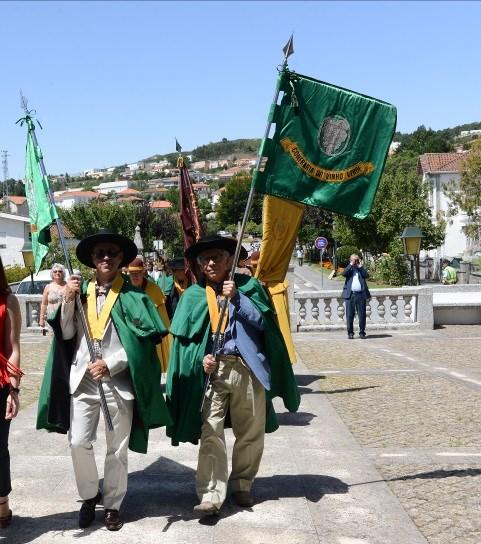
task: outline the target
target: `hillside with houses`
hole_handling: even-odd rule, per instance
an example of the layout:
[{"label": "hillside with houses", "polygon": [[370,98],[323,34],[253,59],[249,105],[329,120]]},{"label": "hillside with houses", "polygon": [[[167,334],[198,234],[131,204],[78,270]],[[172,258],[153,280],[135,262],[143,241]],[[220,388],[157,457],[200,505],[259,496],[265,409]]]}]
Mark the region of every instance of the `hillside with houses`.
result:
[{"label": "hillside with houses", "polygon": [[[443,242],[430,249],[430,254],[436,259],[445,256],[455,257],[476,249],[480,244],[466,233],[468,218],[461,209],[454,216],[446,187],[448,183],[459,184],[463,158],[468,155],[473,142],[479,141],[481,134],[481,123],[471,123],[440,131],[434,131],[421,126],[412,134],[396,134],[389,153],[392,159],[403,156],[409,157],[409,168],[427,188],[425,196],[433,225],[440,227],[446,224]],[[179,169],[177,165],[178,153],[155,155],[135,162],[104,168],[89,168],[77,175],[61,174],[49,176],[56,204],[61,213],[92,202],[134,206],[140,210],[138,215],[165,221],[166,214],[175,214],[178,208]],[[229,225],[220,224],[216,219],[219,202],[227,184],[233,180],[237,183],[249,177],[254,167],[260,140],[250,139],[224,140],[204,145],[181,154],[188,165],[203,216],[212,229],[224,229],[236,224],[239,218],[232,218]],[[7,180],[3,185],[3,196],[0,212],[0,254],[6,266],[22,263],[21,249],[30,232],[26,199],[22,194],[23,184],[17,180]],[[301,229],[300,235],[310,239],[319,226],[319,218],[315,218],[309,228]],[[324,223],[323,232],[329,237],[334,237],[332,215],[323,218]],[[260,230],[253,224],[253,231]]]}]

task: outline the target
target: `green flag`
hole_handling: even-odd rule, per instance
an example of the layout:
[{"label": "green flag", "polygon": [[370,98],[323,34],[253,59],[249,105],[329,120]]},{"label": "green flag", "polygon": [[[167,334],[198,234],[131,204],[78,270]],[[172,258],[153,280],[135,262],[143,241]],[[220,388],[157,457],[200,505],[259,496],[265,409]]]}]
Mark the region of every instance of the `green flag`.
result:
[{"label": "green flag", "polygon": [[42,157],[41,151],[34,137],[34,132],[35,128],[32,119],[28,116],[24,119],[27,124],[28,130],[27,137],[26,156],[25,191],[28,204],[31,227],[32,247],[35,265],[35,271],[37,274],[41,267],[43,259],[48,252],[48,244],[50,241],[50,226],[58,217],[57,211],[55,205],[51,204],[48,196],[49,188],[49,184],[47,176],[43,174],[40,164]]},{"label": "green flag", "polygon": [[315,206],[320,206],[335,212],[361,219],[369,215],[396,125],[396,108],[388,103],[285,70],[278,77],[278,86],[284,93],[281,103],[271,108],[270,120],[277,125],[272,139],[265,139],[261,145],[261,155],[267,159],[264,170],[255,174],[253,184],[257,191]]}]

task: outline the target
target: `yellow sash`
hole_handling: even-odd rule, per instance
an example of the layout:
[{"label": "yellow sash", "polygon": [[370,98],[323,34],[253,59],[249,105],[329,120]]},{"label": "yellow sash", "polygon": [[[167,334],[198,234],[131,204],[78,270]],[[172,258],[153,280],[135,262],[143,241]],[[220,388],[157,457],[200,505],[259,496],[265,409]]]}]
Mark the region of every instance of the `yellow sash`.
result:
[{"label": "yellow sash", "polygon": [[112,308],[116,301],[122,288],[124,281],[120,273],[119,275],[118,273],[107,296],[105,302],[99,315],[97,315],[97,305],[95,289],[95,278],[89,283],[87,291],[87,320],[91,336],[94,340],[100,340],[103,338]]},{"label": "yellow sash", "polygon": [[181,282],[179,282],[176,280],[174,280],[175,288],[176,288],[179,295],[182,295],[185,290],[188,286],[188,280],[187,278]]},{"label": "yellow sash", "polygon": [[[218,325],[220,317],[220,313],[219,306],[217,300],[217,296],[215,291],[210,285],[206,285],[206,296],[208,305],[211,327],[212,332],[216,332]],[[223,322],[220,329],[220,333],[224,333],[227,325],[228,317],[228,308],[225,312]]]}]

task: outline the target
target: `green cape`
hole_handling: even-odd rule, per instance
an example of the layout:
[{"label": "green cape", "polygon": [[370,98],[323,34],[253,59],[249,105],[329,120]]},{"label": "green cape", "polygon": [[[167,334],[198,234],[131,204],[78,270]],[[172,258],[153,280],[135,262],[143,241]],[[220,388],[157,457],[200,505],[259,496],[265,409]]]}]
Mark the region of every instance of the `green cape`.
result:
[{"label": "green cape", "polygon": [[[194,284],[185,291],[177,307],[170,331],[174,338],[168,368],[166,388],[168,408],[174,421],[173,425],[167,426],[167,435],[171,438],[173,446],[182,442],[197,443],[200,436],[202,422],[200,408],[205,378],[202,363],[210,333],[210,321],[204,286]],[[266,354],[271,366],[271,390],[266,392],[269,407],[266,422],[266,432],[275,431],[278,427],[277,419],[271,401],[276,396],[283,398],[284,406],[292,413],[298,409],[300,398],[287,350],[268,297],[260,283],[256,279],[240,274],[235,276],[235,283],[240,292],[247,296],[263,316]]]},{"label": "green cape", "polygon": [[[119,296],[112,309],[111,318],[126,353],[135,396],[134,414],[129,445],[131,450],[141,453],[147,453],[149,429],[171,424],[172,422],[161,391],[160,383],[161,379],[160,366],[156,353],[155,345],[159,342],[160,337],[167,334],[167,330],[148,296],[141,291],[125,281]],[[66,434],[70,425],[70,406],[69,377],[70,367],[75,353],[76,339],[63,340],[60,328],[60,310],[49,322],[54,329],[55,335],[46,364],[38,405],[37,428]],[[82,291],[86,292],[86,282]]]},{"label": "green cape", "polygon": [[168,296],[172,290],[172,289],[174,285],[174,279],[173,275],[169,275],[163,274],[161,275],[160,275],[156,283],[160,288],[163,291],[164,295]]}]

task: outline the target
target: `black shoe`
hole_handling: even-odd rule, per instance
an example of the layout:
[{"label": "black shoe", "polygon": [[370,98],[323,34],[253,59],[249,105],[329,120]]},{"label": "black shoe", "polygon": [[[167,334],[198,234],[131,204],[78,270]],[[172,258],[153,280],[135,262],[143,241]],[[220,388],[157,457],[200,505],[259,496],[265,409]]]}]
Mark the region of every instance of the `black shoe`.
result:
[{"label": "black shoe", "polygon": [[118,510],[110,509],[105,509],[104,521],[106,528],[110,531],[117,531],[121,529],[123,525],[123,522],[120,517]]},{"label": "black shoe", "polygon": [[360,333],[359,335],[361,339],[366,339],[367,336],[366,333],[362,332],[364,333]]},{"label": "black shoe", "polygon": [[348,333],[348,339],[354,339],[354,334],[352,333]]},{"label": "black shoe", "polygon": [[94,498],[88,499],[84,501],[80,509],[79,514],[79,528],[86,528],[91,525],[95,518],[95,513],[96,505],[101,501],[102,497],[100,491]]}]

